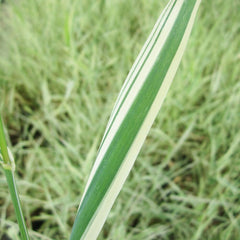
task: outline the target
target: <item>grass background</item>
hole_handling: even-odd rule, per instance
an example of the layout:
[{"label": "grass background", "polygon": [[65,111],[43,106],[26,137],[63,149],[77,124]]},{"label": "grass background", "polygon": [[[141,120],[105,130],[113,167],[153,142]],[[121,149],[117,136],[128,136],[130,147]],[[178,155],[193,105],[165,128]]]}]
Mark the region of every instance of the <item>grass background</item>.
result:
[{"label": "grass background", "polygon": [[[16,175],[24,212],[32,239],[51,240],[68,238],[83,191],[111,110],[128,71],[167,1],[146,0],[61,0],[23,0],[6,2],[0,6],[0,108],[9,136],[8,141],[15,156],[17,168]],[[238,240],[240,235],[240,125],[239,121],[240,113],[240,49],[240,1],[203,0],[183,61],[168,95],[131,173],[110,214],[99,239],[119,240],[126,239],[132,240],[185,239]],[[0,240],[19,239],[16,221],[3,172],[0,170]]]}]

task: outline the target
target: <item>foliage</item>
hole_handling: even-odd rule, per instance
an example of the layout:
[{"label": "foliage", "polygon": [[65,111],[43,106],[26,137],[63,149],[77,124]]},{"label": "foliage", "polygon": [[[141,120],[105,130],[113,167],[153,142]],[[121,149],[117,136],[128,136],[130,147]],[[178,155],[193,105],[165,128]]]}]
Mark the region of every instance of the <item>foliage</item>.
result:
[{"label": "foliage", "polygon": [[[166,1],[145,0],[131,1],[122,0],[104,1],[44,1],[23,0],[17,3],[13,2],[0,6],[1,23],[0,40],[0,83],[1,109],[10,137],[9,142],[16,160],[17,170],[16,175],[27,223],[31,230],[32,239],[64,239],[69,236],[79,201],[93,162],[108,118],[124,78]],[[239,234],[239,168],[240,164],[239,139],[239,118],[240,86],[238,81],[239,71],[239,2],[215,1],[203,1],[196,24],[180,69],[163,107],[146,141],[134,168],[117,200],[101,233],[99,239],[221,239],[238,239]],[[19,239],[16,231],[15,216],[9,196],[3,172],[0,173],[0,201],[0,238],[8,236],[13,239]],[[101,6],[105,1],[107,5],[106,10]]]}]

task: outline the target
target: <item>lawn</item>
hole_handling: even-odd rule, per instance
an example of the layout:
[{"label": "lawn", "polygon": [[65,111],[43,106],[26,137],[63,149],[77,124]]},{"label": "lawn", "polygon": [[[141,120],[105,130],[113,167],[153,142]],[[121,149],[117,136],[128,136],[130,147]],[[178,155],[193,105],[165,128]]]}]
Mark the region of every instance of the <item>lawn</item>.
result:
[{"label": "lawn", "polygon": [[[17,182],[28,227],[32,240],[53,240],[68,239],[82,194],[97,153],[98,148],[114,103],[126,76],[138,53],[167,1],[147,0],[66,0],[62,1],[48,0],[24,0],[18,1],[10,0],[0,5],[0,109],[8,134],[8,143],[15,157]],[[202,0],[190,40],[179,69],[167,97],[136,162],[110,214],[98,239],[123,240],[238,240],[240,235],[240,75],[240,1]],[[3,171],[0,168],[0,240],[19,240],[18,229],[14,212]]]}]

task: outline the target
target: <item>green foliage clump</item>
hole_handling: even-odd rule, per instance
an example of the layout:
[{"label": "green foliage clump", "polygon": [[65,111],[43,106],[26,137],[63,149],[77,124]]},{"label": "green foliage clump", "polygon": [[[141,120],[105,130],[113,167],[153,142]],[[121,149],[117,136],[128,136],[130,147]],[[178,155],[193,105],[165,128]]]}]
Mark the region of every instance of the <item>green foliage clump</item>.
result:
[{"label": "green foliage clump", "polygon": [[[8,1],[0,6],[0,53],[0,108],[9,132],[9,142],[16,159],[18,184],[26,220],[32,239],[65,239],[69,236],[80,198],[96,154],[108,118],[118,93],[127,73],[159,14],[167,1],[144,0],[132,1],[122,0],[104,1],[74,0],[56,1],[29,1]],[[239,186],[240,156],[239,145],[240,141],[239,120],[240,85],[238,79],[240,73],[239,30],[239,13],[240,3],[218,0],[202,2],[194,29],[180,68],[167,98],[136,163],[104,227],[99,239],[151,239],[237,239],[240,234],[239,206],[238,201],[240,194]],[[2,170],[0,176],[0,240],[7,235],[13,239],[19,239],[15,221],[15,217]]]}]

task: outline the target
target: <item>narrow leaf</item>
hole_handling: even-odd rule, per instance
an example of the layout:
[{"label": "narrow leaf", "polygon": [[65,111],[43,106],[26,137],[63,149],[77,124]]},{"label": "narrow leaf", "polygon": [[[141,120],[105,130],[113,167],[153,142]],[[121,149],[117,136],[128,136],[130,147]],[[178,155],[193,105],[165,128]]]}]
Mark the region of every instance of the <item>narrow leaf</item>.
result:
[{"label": "narrow leaf", "polygon": [[120,93],[112,113],[99,149],[96,161],[91,172],[84,194],[79,207],[72,231],[70,240],[92,240],[96,239],[116,198],[120,191],[131,169],[143,143],[161,106],[177,70],[188,40],[199,5],[202,0],[171,0],[159,18],[153,30],[140,53],[131,70],[126,80]]}]

